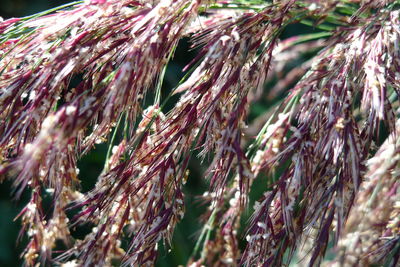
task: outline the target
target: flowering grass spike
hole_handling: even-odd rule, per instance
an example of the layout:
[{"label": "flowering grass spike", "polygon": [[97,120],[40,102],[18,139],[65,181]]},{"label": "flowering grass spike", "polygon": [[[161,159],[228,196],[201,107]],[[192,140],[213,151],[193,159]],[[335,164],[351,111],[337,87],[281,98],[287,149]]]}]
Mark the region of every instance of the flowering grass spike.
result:
[{"label": "flowering grass spike", "polygon": [[[90,0],[75,2],[28,17],[5,19],[0,24],[0,181],[7,179],[13,182],[12,195],[17,198],[28,191],[30,199],[18,216],[28,243],[22,254],[26,266],[48,265],[73,266],[152,266],[157,262],[159,246],[171,247],[174,230],[185,214],[185,182],[191,178],[189,162],[198,156],[206,167],[203,177],[210,187],[201,197],[206,208],[197,242],[186,266],[286,266],[291,263],[303,266],[398,266],[400,257],[400,140],[400,3],[396,1],[331,0],[327,1],[197,0]],[[86,192],[80,187],[79,160],[97,145],[106,141],[109,145],[103,168],[93,188]],[[197,56],[183,69],[186,74],[176,87],[165,93],[163,83],[166,70],[175,54],[179,52],[178,43],[188,37]],[[271,102],[256,119],[250,119],[255,104]],[[82,225],[91,229],[81,238],[71,232]],[[256,185],[263,184],[261,197],[255,202],[252,198]],[[287,34],[297,28],[308,31]],[[180,99],[170,104],[176,95]],[[45,204],[50,195],[51,205]]]}]

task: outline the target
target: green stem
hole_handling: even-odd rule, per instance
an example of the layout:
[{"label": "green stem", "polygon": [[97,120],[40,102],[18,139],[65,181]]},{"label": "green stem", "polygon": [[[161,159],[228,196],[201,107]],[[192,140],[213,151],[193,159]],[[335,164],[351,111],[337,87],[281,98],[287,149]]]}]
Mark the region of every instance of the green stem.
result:
[{"label": "green stem", "polygon": [[122,120],[123,114],[124,113],[122,113],[119,118],[117,123],[114,129],[112,137],[109,144],[107,152],[105,161],[105,165],[104,170],[105,172],[109,170],[109,160],[111,156],[113,146],[119,127],[119,126]]},{"label": "green stem", "polygon": [[[201,260],[205,258],[205,247],[210,237],[214,221],[215,221],[215,217],[218,210],[219,209],[214,209],[206,224],[203,227],[200,236],[197,241],[194,249],[192,253],[192,257],[194,258],[198,253],[199,252],[201,243],[203,243],[203,248],[201,256]],[[204,244],[202,241],[204,238]]]},{"label": "green stem", "polygon": [[47,15],[56,11],[70,7],[79,4],[81,4],[85,1],[75,1],[57,7],[46,10],[42,12],[37,13],[32,15],[26,16],[21,18],[21,20],[25,21],[28,20],[46,15]]}]

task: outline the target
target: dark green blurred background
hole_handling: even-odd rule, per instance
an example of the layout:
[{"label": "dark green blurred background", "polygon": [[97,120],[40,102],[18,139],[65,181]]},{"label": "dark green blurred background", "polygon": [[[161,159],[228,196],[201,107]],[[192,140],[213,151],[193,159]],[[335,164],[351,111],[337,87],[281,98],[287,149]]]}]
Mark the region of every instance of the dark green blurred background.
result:
[{"label": "dark green blurred background", "polygon": [[[190,166],[190,174],[188,182],[184,189],[186,200],[186,215],[175,231],[172,252],[168,253],[162,249],[156,266],[176,266],[185,264],[191,253],[200,230],[200,223],[198,219],[206,207],[199,205],[198,197],[207,189],[207,184],[202,175],[207,164],[201,164],[197,158],[193,157]],[[28,192],[18,201],[12,200],[10,181],[0,184],[0,267],[13,266],[22,266],[20,256],[26,240],[23,236],[20,242],[16,242],[20,226],[19,220],[13,221],[16,216],[29,198]],[[71,1],[49,0],[0,0],[0,15],[5,19],[30,15]],[[80,176],[83,191],[88,191],[94,184],[98,175],[103,167],[107,144],[97,145],[94,150],[79,161]],[[176,85],[183,75],[181,69],[192,59],[195,52],[188,52],[189,45],[188,40],[183,40],[179,45],[174,58],[168,66],[165,79],[163,91],[164,96]],[[265,98],[252,105],[249,117],[249,122],[261,115],[273,104]],[[266,178],[262,179],[256,179],[251,196],[251,203],[256,199],[258,199],[266,188]],[[298,25],[292,25],[282,34],[286,37],[297,34],[312,31],[312,29]],[[297,65],[302,62],[291,62],[292,67]],[[179,97],[174,97],[170,103],[170,109],[174,101]],[[244,218],[243,223],[248,219]]]}]

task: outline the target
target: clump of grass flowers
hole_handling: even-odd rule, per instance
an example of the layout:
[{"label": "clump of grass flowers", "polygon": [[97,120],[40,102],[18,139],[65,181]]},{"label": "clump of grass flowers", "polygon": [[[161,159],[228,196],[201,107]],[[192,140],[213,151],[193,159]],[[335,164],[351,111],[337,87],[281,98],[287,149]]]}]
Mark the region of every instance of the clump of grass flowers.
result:
[{"label": "clump of grass flowers", "polygon": [[[209,164],[204,176],[210,187],[201,197],[207,208],[199,238],[187,266],[283,266],[293,262],[302,266],[398,266],[400,255],[400,101],[400,4],[396,1],[331,0],[327,1],[197,0],[90,0],[80,1],[28,17],[3,20],[0,24],[0,179],[12,179],[16,198],[26,191],[32,196],[18,217],[29,240],[23,255],[26,265],[57,264],[68,266],[110,266],[118,262],[127,266],[155,265],[159,243],[170,244],[175,227],[185,214],[183,189],[187,179],[192,179],[187,168],[191,157],[199,157]],[[188,73],[167,97],[161,97],[164,74],[180,40],[189,36],[198,54],[184,70]],[[97,144],[107,140],[110,145],[103,168],[94,187],[88,192],[81,192],[77,161]],[[267,98],[277,103],[247,127],[251,105]],[[308,24],[315,32],[282,39],[282,33],[293,24]],[[250,206],[250,195],[255,179],[266,179],[263,196]],[[92,230],[81,239],[72,238],[71,228],[89,224]],[[166,112],[166,104],[173,94],[181,98]],[[63,253],[52,251],[61,239],[67,248]],[[51,194],[51,206],[43,203],[43,194]],[[82,77],[74,88],[70,82],[78,76]],[[144,104],[148,95],[153,96],[151,105]],[[325,260],[328,249],[336,256]],[[307,60],[299,60],[306,53],[313,53]],[[74,217],[67,215],[68,210],[77,211]],[[250,219],[240,221],[250,211]]]}]

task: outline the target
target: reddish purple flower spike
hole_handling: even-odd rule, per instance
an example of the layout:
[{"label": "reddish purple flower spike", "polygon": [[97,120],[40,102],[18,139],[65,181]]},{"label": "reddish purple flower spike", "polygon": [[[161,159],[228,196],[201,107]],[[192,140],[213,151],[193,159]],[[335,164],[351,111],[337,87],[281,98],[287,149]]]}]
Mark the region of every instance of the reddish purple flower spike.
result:
[{"label": "reddish purple flower spike", "polygon": [[[188,165],[192,155],[211,159],[204,174],[210,188],[202,197],[207,206],[204,225],[188,266],[284,266],[296,255],[301,265],[313,266],[396,265],[399,261],[400,241],[398,168],[399,104],[400,23],[397,4],[390,1],[273,1],[233,1],[169,0],[162,1],[94,0],[62,8],[56,12],[0,22],[0,178],[13,180],[16,198],[29,187],[31,198],[18,217],[29,240],[23,255],[26,266],[52,263],[64,266],[111,266],[117,260],[124,266],[153,266],[157,259],[159,242],[170,247],[175,227],[185,214],[184,185],[189,176]],[[165,69],[180,40],[188,35],[199,53],[184,70],[191,70],[173,91],[181,97],[169,111],[165,112],[160,90]],[[77,161],[97,144],[110,140],[103,171],[90,192],[81,192]],[[267,175],[263,195],[254,205],[245,232],[241,232],[241,219],[249,209],[254,180],[261,174]],[[247,126],[251,105],[262,98],[277,102],[280,95],[286,95],[281,104]],[[287,26],[298,22],[311,24],[318,32],[279,40]],[[81,239],[74,239],[70,229],[86,224],[91,230]],[[60,239],[69,248],[61,253],[52,251]],[[324,254],[331,249],[337,257],[331,261],[324,261]],[[144,108],[144,98],[154,94],[154,103]],[[381,146],[378,141],[387,131],[388,138]],[[48,209],[43,200],[51,197],[52,205]],[[82,77],[76,86],[71,86],[71,79]],[[311,59],[302,59],[307,52],[313,54]],[[245,248],[241,248],[241,237],[247,242]],[[69,209],[77,214],[73,217],[67,215]]]}]

